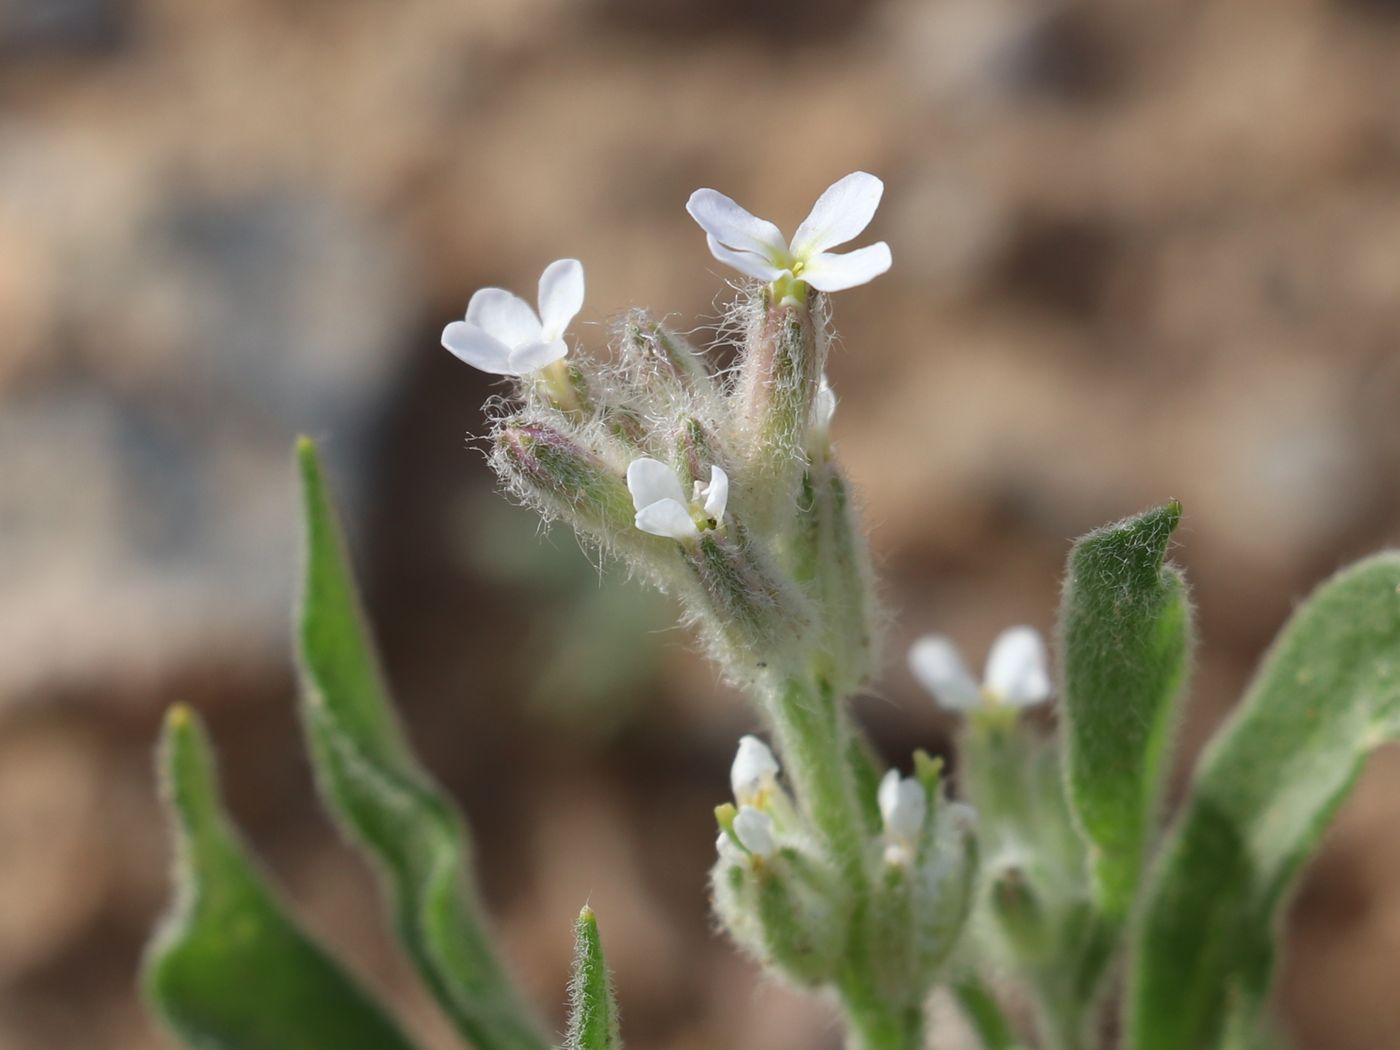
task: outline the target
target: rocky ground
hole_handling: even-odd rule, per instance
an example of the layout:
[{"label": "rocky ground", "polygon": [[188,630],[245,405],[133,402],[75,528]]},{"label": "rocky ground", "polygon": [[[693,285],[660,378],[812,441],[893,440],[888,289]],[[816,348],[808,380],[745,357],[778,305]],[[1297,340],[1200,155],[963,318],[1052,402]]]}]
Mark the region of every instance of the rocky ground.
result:
[{"label": "rocky ground", "polygon": [[[399,1],[5,0],[0,23],[0,1048],[163,1047],[131,988],[141,944],[165,897],[168,859],[150,777],[149,749],[162,708],[183,696],[211,716],[236,814],[310,923],[402,1008],[428,1048],[452,1045],[376,920],[370,880],[317,815],[290,705],[288,604],[296,538],[288,449],[295,432],[317,435],[329,455],[394,683],[416,740],[477,827],[486,893],[511,956],[535,997],[560,1017],[571,917],[586,896],[603,918],[633,1047],[836,1047],[829,1019],[756,976],[708,927],[703,880],[732,744],[753,719],[692,654],[665,606],[599,583],[570,540],[500,506],[468,442],[488,385],[437,347],[437,329],[484,283],[527,289],[548,260],[572,253],[589,266],[582,343],[601,348],[607,320],[636,302],[682,318],[714,319],[724,280],[680,206],[694,186],[715,185],[790,228],[827,183],[855,167],[880,173],[889,189],[874,230],[895,252],[891,275],[836,300],[838,441],[862,492],[895,616],[888,674],[862,708],[890,755],[945,744],[951,727],[915,689],[898,657],[915,632],[943,628],[979,652],[1006,621],[1049,625],[1067,541],[1088,528],[1172,496],[1187,507],[1178,556],[1194,582],[1202,640],[1182,765],[1223,715],[1294,600],[1341,562],[1400,539],[1400,109],[1400,7],[1387,0],[1195,0],[1186,4],[978,0],[814,1],[798,6],[674,0]],[[1400,839],[1394,835],[1400,759],[1374,760],[1295,904],[1278,1004],[1302,1050],[1386,1050],[1400,1031]]]}]

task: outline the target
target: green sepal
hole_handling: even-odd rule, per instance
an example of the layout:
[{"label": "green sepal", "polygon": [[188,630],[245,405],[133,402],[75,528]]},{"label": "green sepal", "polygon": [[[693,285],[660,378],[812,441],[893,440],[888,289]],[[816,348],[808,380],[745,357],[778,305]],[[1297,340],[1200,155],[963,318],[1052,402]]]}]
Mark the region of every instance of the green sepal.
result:
[{"label": "green sepal", "polygon": [[1270,982],[1279,909],[1299,869],[1317,847],[1322,832],[1354,782],[1369,751],[1400,736],[1400,553],[1385,553],[1350,567],[1323,584],[1295,613],[1274,644],[1240,706],[1210,744],[1195,773],[1185,805],[1145,896],[1143,918],[1136,933],[1129,985],[1129,1046],[1135,1050],[1192,1050],[1219,1045],[1227,1020],[1235,1042],[1254,1025]]},{"label": "green sepal", "polygon": [[298,627],[303,720],[322,798],[350,837],[371,857],[390,891],[398,936],[434,995],[455,1026],[480,1050],[543,1050],[546,1044],[491,946],[479,912],[470,866],[467,830],[453,804],[416,761],[391,708],[376,657],[361,618],[357,593],[314,445],[304,438],[298,445],[306,528],[305,569]]},{"label": "green sepal", "polygon": [[575,925],[575,952],[569,992],[570,1010],[569,1028],[565,1043],[566,1050],[621,1050],[618,1013],[610,975],[604,955],[595,914],[590,907],[584,906]]},{"label": "green sepal", "polygon": [[188,1047],[203,1050],[411,1050],[412,1045],[393,1021],[322,948],[307,936],[285,912],[248,855],[221,806],[210,746],[201,724],[187,707],[175,706],[167,717],[159,760],[161,787],[172,817],[177,844],[177,900],[155,936],[143,966],[142,984],[147,1001]]},{"label": "green sepal", "polygon": [[1120,921],[1131,908],[1156,822],[1160,790],[1176,722],[1176,700],[1186,672],[1191,638],[1190,608],[1183,576],[1175,567],[1164,563],[1167,546],[1181,516],[1181,504],[1174,502],[1090,533],[1076,543],[1071,553],[1060,615],[1059,634],[1066,729],[1063,738],[1069,799],[1077,822],[1091,844],[1096,898],[1107,917]]}]

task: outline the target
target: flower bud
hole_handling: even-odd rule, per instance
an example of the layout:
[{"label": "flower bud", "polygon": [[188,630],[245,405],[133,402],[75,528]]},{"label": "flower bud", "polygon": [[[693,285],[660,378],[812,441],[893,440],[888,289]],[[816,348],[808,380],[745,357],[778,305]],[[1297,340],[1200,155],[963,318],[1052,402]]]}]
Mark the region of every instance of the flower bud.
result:
[{"label": "flower bud", "polygon": [[673,332],[641,310],[633,310],[622,323],[618,341],[624,362],[632,375],[633,383],[642,389],[658,385],[667,393],[712,399],[717,393],[710,369],[703,355],[678,333]]},{"label": "flower bud", "polygon": [[971,907],[977,855],[976,842],[966,807],[945,802],[931,808],[920,778],[901,779],[893,771],[882,784],[881,803],[887,825],[887,861],[873,896],[867,935],[868,951],[880,986],[891,1001],[915,1004],[922,1001],[934,983],[943,977],[943,965],[959,937]]},{"label": "flower bud", "polygon": [[1004,866],[992,879],[987,892],[992,912],[1009,948],[1023,965],[1032,965],[1045,961],[1049,956],[1055,944],[1053,929],[1040,895],[1023,868],[1017,865]]},{"label": "flower bud", "polygon": [[766,965],[777,969],[798,983],[813,986],[829,981],[837,971],[849,922],[847,894],[825,865],[797,846],[776,842],[772,825],[763,813],[745,806],[730,821],[734,835],[743,841],[743,853],[726,834],[720,834],[719,860],[711,874],[715,912],[734,940]]},{"label": "flower bud", "polygon": [[606,549],[627,557],[652,579],[663,583],[680,578],[674,545],[635,529],[633,500],[621,472],[613,468],[600,453],[552,423],[519,417],[502,421],[496,429],[491,464],[513,494],[549,519],[562,519]]}]

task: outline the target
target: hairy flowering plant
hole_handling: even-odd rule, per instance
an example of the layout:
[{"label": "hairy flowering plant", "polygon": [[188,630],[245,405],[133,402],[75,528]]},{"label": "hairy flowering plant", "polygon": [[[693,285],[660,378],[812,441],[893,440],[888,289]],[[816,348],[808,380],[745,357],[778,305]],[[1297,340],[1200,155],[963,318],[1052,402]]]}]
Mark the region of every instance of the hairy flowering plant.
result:
[{"label": "hairy flowering plant", "polygon": [[[727,801],[718,806],[711,904],[722,926],[764,971],[835,1002],[857,1050],[912,1050],[941,1042],[926,1007],[937,992],[953,1000],[984,1049],[1258,1050],[1281,1045],[1265,1017],[1281,905],[1370,750],[1400,734],[1400,554],[1377,554],[1326,581],[1286,624],[1236,711],[1195,766],[1179,814],[1166,822],[1160,803],[1193,642],[1185,579],[1165,558],[1182,509],[1172,502],[1086,535],[1070,551],[1052,662],[1037,631],[1014,626],[996,640],[979,683],[947,638],[930,634],[911,647],[908,664],[935,699],[962,718],[955,785],[924,751],[888,766],[853,721],[847,700],[879,673],[880,616],[864,537],[828,432],[837,400],[823,377],[830,340],[828,294],[865,284],[891,265],[884,243],[837,253],[871,222],[883,189],[879,179],[856,172],[826,190],[791,240],[715,190],[698,190],[687,204],[715,257],[747,276],[730,314],[741,345],[730,370],[642,311],[621,319],[607,361],[571,353],[564,332],[584,301],[583,267],[573,259],[552,263],[541,277],[537,309],[503,289],[480,290],[442,344],[469,365],[509,378],[507,396],[493,400],[490,460],[508,493],[679,599],[712,658],[752,700],[764,733],[739,740]],[[428,988],[465,1040],[480,1050],[543,1050],[550,1041],[497,957],[476,901],[464,821],[416,760],[396,720],[369,640],[314,447],[298,447],[307,534],[298,627],[303,723],[325,805],[380,871],[397,933]],[[207,739],[189,710],[172,710],[159,763],[178,841],[178,896],[147,957],[148,1000],[189,1047],[225,1050],[402,1050],[411,1044],[399,1027],[287,914],[221,810]],[[618,1017],[595,915],[579,915],[567,1048],[620,1048]],[[1024,713],[1057,697],[1056,731]]]}]

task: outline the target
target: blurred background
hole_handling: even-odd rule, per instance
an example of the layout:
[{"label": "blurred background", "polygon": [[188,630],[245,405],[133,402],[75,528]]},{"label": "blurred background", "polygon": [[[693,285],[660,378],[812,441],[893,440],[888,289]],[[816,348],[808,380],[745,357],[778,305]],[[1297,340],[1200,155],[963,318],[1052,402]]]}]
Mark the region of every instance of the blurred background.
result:
[{"label": "blurred background", "polygon": [[[835,299],[838,446],[861,490],[893,617],[885,674],[860,709],[890,760],[946,746],[951,728],[902,668],[907,641],[927,629],[952,633],[976,661],[1007,622],[1050,627],[1067,543],[1082,531],[1174,496],[1186,504],[1177,557],[1194,583],[1202,641],[1181,766],[1230,707],[1291,605],[1337,565],[1400,538],[1400,5],[1389,0],[901,0],[750,4],[741,0],[238,0],[0,0],[0,1048],[166,1048],[132,991],[141,945],[166,896],[169,856],[151,779],[150,749],[163,708],[185,697],[211,719],[234,812],[308,923],[397,1007],[429,1050],[454,1045],[384,932],[370,878],[317,811],[293,713],[289,613],[297,536],[289,443],[302,430],[323,442],[403,716],[429,765],[461,801],[478,834],[484,890],[512,963],[554,1024],[560,1024],[572,918],[586,897],[600,914],[634,1048],[836,1048],[831,1018],[757,976],[710,927],[704,881],[733,745],[755,718],[695,655],[666,603],[598,574],[570,537],[503,503],[473,441],[489,382],[438,347],[439,330],[486,283],[532,292],[540,268],[564,254],[586,261],[590,293],[575,336],[600,349],[609,318],[638,303],[689,328],[717,318],[726,278],[681,207],[693,187],[716,186],[790,232],[825,185],[858,167],[883,176],[888,193],[869,236],[891,242],[892,273]],[[1400,756],[1374,759],[1292,907],[1277,1006],[1302,1050],[1393,1050],[1400,1042]]]}]

